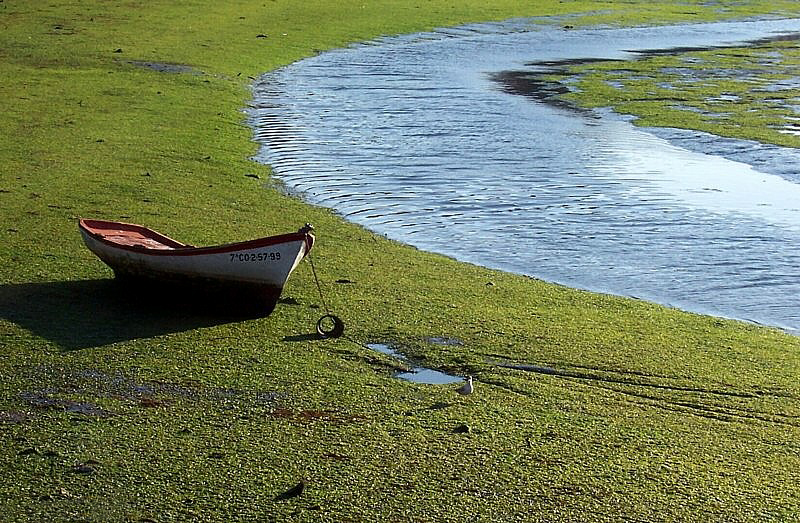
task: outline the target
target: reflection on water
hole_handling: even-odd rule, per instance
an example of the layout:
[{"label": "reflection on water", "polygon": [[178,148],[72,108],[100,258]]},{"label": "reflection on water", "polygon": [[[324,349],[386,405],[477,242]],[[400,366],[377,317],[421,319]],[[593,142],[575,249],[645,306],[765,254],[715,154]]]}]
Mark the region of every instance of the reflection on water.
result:
[{"label": "reflection on water", "polygon": [[[414,366],[408,371],[395,373],[394,377],[416,383],[429,384],[448,384],[462,382],[462,378],[424,367]],[[379,343],[369,343],[366,347],[398,359],[407,364],[410,362],[404,356],[387,344]]]},{"label": "reflection on water", "polygon": [[540,28],[522,31],[523,23],[478,25],[445,32],[398,37],[326,53],[264,76],[258,83],[251,115],[257,139],[262,145],[258,158],[273,166],[276,176],[311,202],[334,208],[347,218],[393,238],[467,261],[589,289],[635,296],[699,312],[751,320],[792,329],[800,329],[800,271],[800,157],[796,150],[755,144],[684,131],[637,129],[624,119],[601,111],[588,113],[568,111],[506,92],[495,80],[502,71],[536,70],[548,61],[594,58],[631,58],[633,50],[728,44],[772,35],[776,31],[800,31],[800,21],[785,20],[642,29],[598,29],[575,31]]}]

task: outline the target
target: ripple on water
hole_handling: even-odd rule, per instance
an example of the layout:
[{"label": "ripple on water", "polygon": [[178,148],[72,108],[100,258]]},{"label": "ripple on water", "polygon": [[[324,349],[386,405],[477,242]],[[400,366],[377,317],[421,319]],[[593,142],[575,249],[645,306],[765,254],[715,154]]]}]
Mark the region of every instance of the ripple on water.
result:
[{"label": "ripple on water", "polygon": [[800,157],[796,150],[728,139],[690,131],[634,128],[626,119],[605,111],[586,112],[568,111],[504,89],[498,78],[525,79],[524,73],[503,76],[503,72],[535,71],[566,60],[634,57],[635,50],[709,46],[758,39],[778,31],[800,31],[800,21],[786,20],[637,29],[601,29],[562,31],[517,20],[506,25],[492,24],[385,39],[319,55],[264,76],[257,84],[250,114],[261,149],[257,158],[273,166],[276,176],[311,202],[332,207],[351,220],[390,237],[467,261],[589,289],[635,296],[691,310],[800,329],[800,176]]}]

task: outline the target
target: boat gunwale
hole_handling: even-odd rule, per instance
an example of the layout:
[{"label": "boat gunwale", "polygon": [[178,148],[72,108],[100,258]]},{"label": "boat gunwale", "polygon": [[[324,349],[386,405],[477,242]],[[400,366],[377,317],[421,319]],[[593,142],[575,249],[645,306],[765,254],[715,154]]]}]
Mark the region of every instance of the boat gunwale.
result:
[{"label": "boat gunwale", "polygon": [[[199,247],[183,244],[151,229],[140,225],[121,222],[87,219],[79,219],[79,229],[93,239],[109,247],[145,255],[158,256],[196,256],[222,254],[278,245],[295,241],[304,241],[304,256],[309,252],[313,244],[314,238],[310,231],[302,231],[219,245]],[[99,232],[97,226],[107,226],[109,230],[120,230],[139,231],[168,247],[167,249],[155,249],[140,245],[128,245],[119,243],[105,237]]]}]

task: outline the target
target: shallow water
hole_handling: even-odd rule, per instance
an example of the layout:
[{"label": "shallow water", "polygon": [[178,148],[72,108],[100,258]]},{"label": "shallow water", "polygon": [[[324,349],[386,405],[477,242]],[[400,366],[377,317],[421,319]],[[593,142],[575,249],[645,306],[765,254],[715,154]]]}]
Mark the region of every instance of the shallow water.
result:
[{"label": "shallow water", "polygon": [[798,19],[635,29],[562,30],[516,21],[385,39],[316,56],[264,76],[257,84],[251,117],[261,149],[257,159],[273,166],[276,176],[309,201],[335,209],[349,219],[396,239],[469,262],[530,275],[576,287],[638,297],[694,311],[800,330],[800,176],[800,156],[796,150],[667,129],[642,129],[607,111],[580,112],[561,109],[512,92],[501,80],[507,72],[542,70],[547,62],[599,58],[633,58],[634,51],[733,44],[800,30]]},{"label": "shallow water", "polygon": [[409,360],[400,353],[387,344],[379,343],[369,343],[365,347],[401,360],[404,364],[411,365],[411,370],[404,372],[396,372],[393,377],[417,383],[426,384],[448,384],[462,382],[462,378],[432,369],[410,364]]}]

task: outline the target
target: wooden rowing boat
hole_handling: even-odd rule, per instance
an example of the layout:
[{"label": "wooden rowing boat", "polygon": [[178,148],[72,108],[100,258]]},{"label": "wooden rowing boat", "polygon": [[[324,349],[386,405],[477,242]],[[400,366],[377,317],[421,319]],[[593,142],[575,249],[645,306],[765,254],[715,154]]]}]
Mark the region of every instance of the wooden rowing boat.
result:
[{"label": "wooden rowing boat", "polygon": [[296,232],[241,242],[205,247],[186,245],[140,225],[109,221],[80,219],[79,228],[86,246],[113,270],[117,279],[139,285],[147,282],[148,292],[154,288],[174,291],[177,286],[183,291],[191,290],[193,299],[200,297],[222,308],[256,310],[265,316],[273,310],[289,276],[311,249],[315,240],[311,226],[307,225]]}]

